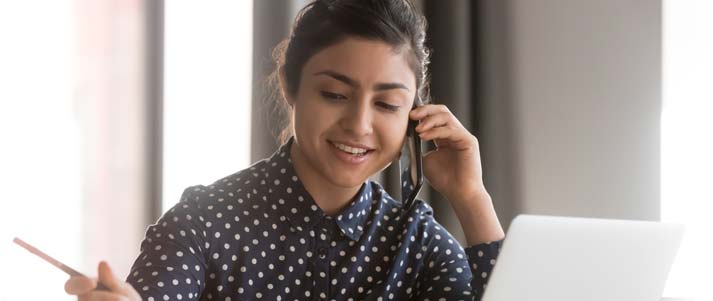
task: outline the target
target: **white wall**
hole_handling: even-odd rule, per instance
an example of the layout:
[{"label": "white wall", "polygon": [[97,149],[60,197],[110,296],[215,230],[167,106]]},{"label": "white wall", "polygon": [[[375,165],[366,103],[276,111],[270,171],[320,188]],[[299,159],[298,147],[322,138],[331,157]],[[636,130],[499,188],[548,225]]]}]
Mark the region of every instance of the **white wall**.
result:
[{"label": "white wall", "polygon": [[[485,126],[490,144],[483,150],[485,159],[492,159],[486,170],[486,179],[494,182],[491,193],[509,202],[500,213],[502,223],[507,225],[514,214],[519,213],[659,220],[660,201],[661,21],[661,5],[660,1],[628,0],[512,0],[501,4],[486,0],[484,14],[492,13],[485,19],[486,33],[500,42],[486,49],[486,57],[492,59],[485,68],[492,76],[484,93],[490,102]],[[513,151],[504,153],[497,150],[509,148]]]}]

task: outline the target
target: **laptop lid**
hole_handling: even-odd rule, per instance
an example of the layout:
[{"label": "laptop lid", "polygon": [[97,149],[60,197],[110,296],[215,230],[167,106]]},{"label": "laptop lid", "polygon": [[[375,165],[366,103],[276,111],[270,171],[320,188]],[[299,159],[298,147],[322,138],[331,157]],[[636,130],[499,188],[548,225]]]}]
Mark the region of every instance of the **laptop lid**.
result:
[{"label": "laptop lid", "polygon": [[663,292],[667,277],[684,232],[683,225],[657,222],[523,215],[519,215],[513,220],[484,293],[482,301],[572,301],[602,301],[659,301]]}]

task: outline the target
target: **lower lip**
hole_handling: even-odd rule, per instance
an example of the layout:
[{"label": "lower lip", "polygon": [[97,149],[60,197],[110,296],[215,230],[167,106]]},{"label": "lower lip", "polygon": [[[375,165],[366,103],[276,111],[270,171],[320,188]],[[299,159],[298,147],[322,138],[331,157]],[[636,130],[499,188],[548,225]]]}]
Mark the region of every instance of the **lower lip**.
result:
[{"label": "lower lip", "polygon": [[331,147],[330,148],[337,157],[346,163],[355,165],[360,164],[366,161],[371,154],[372,151],[367,151],[366,154],[360,156],[354,155],[351,154],[343,151],[336,147],[333,143],[329,142],[329,143]]}]

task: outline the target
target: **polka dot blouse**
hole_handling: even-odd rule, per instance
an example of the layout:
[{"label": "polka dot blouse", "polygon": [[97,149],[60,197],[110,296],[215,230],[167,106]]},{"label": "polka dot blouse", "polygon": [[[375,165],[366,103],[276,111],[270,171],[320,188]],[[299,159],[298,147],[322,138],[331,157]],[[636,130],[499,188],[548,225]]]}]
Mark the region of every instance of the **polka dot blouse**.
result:
[{"label": "polka dot blouse", "polygon": [[402,210],[401,203],[388,195],[378,183],[371,181],[365,183],[347,208],[338,216],[328,216],[320,209],[302,185],[293,168],[289,155],[290,140],[269,158],[258,162],[250,167],[207,186],[196,186],[187,188],[178,203],[147,229],[139,254],[127,279],[145,300],[407,300],[479,300],[503,241],[496,241],[463,248],[433,217],[430,206],[418,200],[409,211]]}]

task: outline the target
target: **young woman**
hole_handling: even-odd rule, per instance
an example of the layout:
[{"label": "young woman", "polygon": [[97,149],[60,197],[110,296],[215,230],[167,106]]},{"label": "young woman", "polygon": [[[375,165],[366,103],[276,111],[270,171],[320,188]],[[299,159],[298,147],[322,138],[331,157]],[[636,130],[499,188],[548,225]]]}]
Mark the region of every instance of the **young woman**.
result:
[{"label": "young woman", "polygon": [[[95,291],[96,279],[72,278],[66,284],[66,290],[84,300],[238,300],[247,299],[284,300],[399,300],[414,299],[445,300],[480,299],[504,236],[490,197],[483,184],[478,142],[443,105],[426,104],[412,110],[414,99],[428,100],[427,77],[428,51],[424,45],[426,22],[408,0],[318,0],[304,7],[295,21],[291,34],[276,50],[277,77],[282,98],[289,107],[290,123],[284,144],[270,157],[208,186],[196,186],[186,189],[179,203],[148,228],[140,252],[125,283],[117,279],[104,261],[99,266],[99,279],[111,291]],[[387,167],[400,153],[409,119],[421,121],[416,129],[422,139],[434,141],[438,149],[424,156],[424,173],[431,186],[445,196],[453,206],[466,235],[468,247],[464,249],[433,219],[431,207],[419,200],[408,211],[368,177]]]}]

